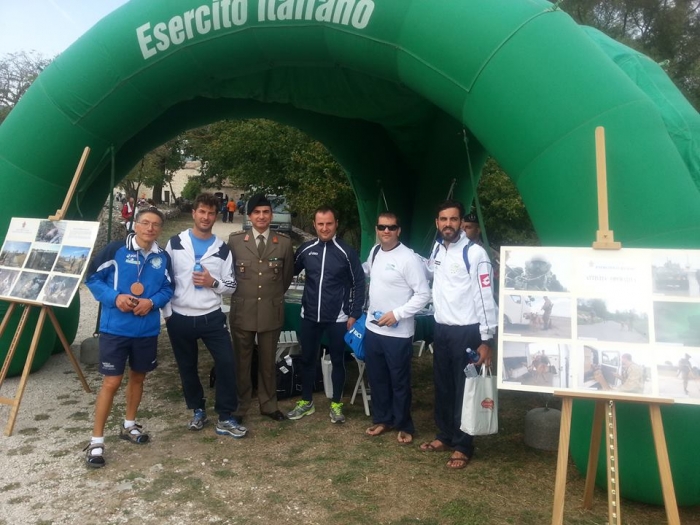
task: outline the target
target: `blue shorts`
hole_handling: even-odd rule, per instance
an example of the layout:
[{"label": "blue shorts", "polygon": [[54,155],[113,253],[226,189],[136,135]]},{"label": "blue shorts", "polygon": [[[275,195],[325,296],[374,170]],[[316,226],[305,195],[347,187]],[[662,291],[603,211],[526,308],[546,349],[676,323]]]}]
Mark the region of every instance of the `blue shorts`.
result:
[{"label": "blue shorts", "polygon": [[144,373],[154,370],[157,366],[157,336],[143,337],[127,337],[101,333],[99,339],[99,355],[100,361],[99,370],[103,375],[112,376],[119,376],[124,374],[127,358],[132,371]]}]

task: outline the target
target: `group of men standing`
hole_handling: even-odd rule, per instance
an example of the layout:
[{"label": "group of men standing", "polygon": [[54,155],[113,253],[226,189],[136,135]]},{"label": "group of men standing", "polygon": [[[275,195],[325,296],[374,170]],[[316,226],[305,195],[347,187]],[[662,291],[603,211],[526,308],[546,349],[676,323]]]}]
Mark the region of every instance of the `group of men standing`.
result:
[{"label": "group of men standing", "polygon": [[[198,370],[198,340],[202,341],[213,357],[216,376],[215,411],[219,414],[215,433],[242,439],[248,432],[243,422],[252,404],[251,364],[255,345],[258,352],[258,395],[260,413],[276,421],[297,420],[314,413],[313,391],[321,337],[327,336],[332,366],[333,393],[329,413],[331,423],[344,423],[342,396],[345,383],[345,348],[343,336],[363,314],[366,275],[370,277],[365,344],[368,378],[372,387],[373,423],[365,432],[372,437],[396,429],[399,444],[412,443],[415,430],[411,416],[411,365],[414,316],[432,299],[428,279],[434,277],[432,298],[435,309],[434,371],[435,377],[435,418],[438,430],[435,440],[421,444],[420,451],[453,451],[447,467],[464,469],[473,453],[472,437],[460,430],[464,374],[470,348],[477,352],[476,365],[490,364],[498,310],[492,293],[492,269],[486,252],[462,231],[463,207],[458,201],[447,201],[439,206],[436,223],[440,235],[427,262],[400,242],[400,219],[393,213],[380,213],[376,226],[378,242],[363,266],[356,251],[337,236],[338,218],[333,208],[321,207],[313,214],[317,238],[302,244],[294,254],[290,238],[271,231],[272,207],[264,195],[255,195],[246,202],[252,230],[232,233],[227,244],[211,232],[219,209],[216,196],[204,193],[193,202],[193,226],[170,239],[164,251],[154,241],[163,225],[163,215],[156,208],[140,210],[134,219],[135,233],[107,247],[92,261],[86,283],[103,307],[100,344],[100,370],[105,376],[98,398],[92,440],[86,448],[86,463],[92,467],[104,466],[104,426],[128,359],[130,366],[126,416],[120,437],[141,445],[150,438],[135,421],[145,375],[156,367],[156,339],[160,324],[156,308],[161,308],[179,371],[186,405],[193,412],[188,428],[201,431],[208,421],[204,393]],[[302,397],[286,415],[278,408],[275,359],[278,340],[284,321],[284,295],[295,274],[306,271],[300,326]],[[223,295],[231,295],[230,332],[221,305]],[[136,317],[145,329],[134,330]]]}]

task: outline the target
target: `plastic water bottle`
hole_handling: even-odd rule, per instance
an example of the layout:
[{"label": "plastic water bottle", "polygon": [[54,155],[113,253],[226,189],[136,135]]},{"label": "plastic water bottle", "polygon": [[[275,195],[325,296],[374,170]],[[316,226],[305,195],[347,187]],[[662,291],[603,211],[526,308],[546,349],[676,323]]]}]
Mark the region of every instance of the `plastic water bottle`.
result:
[{"label": "plastic water bottle", "polygon": [[[203,267],[199,261],[197,260],[194,266],[193,271],[194,272],[201,272],[203,271]],[[197,289],[201,289],[202,287],[203,286],[195,285],[196,290]]]},{"label": "plastic water bottle", "polygon": [[469,363],[476,363],[479,359],[480,357],[478,353],[474,350],[470,348],[467,348],[466,351]]},{"label": "plastic water bottle", "polygon": [[[375,320],[379,320],[384,314],[384,312],[378,311],[374,311],[373,314],[372,314]],[[398,320],[395,324],[391,325],[389,326],[393,328],[394,328],[398,326],[399,323]]]}]

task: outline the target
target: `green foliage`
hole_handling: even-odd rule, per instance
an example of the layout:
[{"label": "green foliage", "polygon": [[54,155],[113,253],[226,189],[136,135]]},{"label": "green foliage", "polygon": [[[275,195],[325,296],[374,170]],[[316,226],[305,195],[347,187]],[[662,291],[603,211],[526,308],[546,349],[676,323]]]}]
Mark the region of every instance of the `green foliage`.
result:
[{"label": "green foliage", "polygon": [[258,120],[222,121],[189,132],[185,138],[187,154],[202,161],[203,166],[202,185],[212,187],[221,187],[226,179],[235,187],[243,188],[248,192],[257,192],[286,195],[289,207],[296,214],[292,222],[298,227],[312,232],[313,211],[320,206],[328,204],[339,212],[339,234],[354,245],[359,243],[359,217],[354,193],[343,170],[322,145],[298,130],[269,120]]},{"label": "green foliage", "polygon": [[[186,160],[183,150],[183,138],[177,137],[147,153],[120,183],[119,187],[125,190],[127,195],[137,197],[141,185],[152,187],[155,202],[159,204],[162,187],[166,184],[171,184],[174,172],[183,167]],[[172,196],[176,196],[170,185]]]},{"label": "green foliage", "polygon": [[194,200],[202,191],[202,183],[200,177],[190,177],[184,187],[182,193],[182,197],[189,200]]},{"label": "green foliage", "polygon": [[597,28],[613,38],[638,50],[664,65],[666,72],[695,108],[700,108],[700,0],[564,0],[561,7],[579,23]]},{"label": "green foliage", "polygon": [[484,166],[478,188],[479,201],[484,218],[483,230],[486,232],[490,245],[495,248],[505,245],[538,245],[539,241],[520,194],[512,181],[493,158],[489,158]]}]

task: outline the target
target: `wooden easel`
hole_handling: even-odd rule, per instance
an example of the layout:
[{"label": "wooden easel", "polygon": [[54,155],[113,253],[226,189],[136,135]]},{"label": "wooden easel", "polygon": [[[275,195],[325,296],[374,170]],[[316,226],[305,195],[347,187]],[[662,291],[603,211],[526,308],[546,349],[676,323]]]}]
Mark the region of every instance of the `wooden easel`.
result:
[{"label": "wooden easel", "polygon": [[[51,306],[31,301],[9,300],[10,304],[0,325],[0,336],[1,338],[17,305],[21,305],[24,309],[10,346],[0,373],[0,390],[4,382],[30,313],[33,307],[41,308],[21,378],[14,398],[0,397],[0,403],[11,406],[10,416],[5,430],[5,436],[10,436],[13,431],[19,408],[36,352],[46,317],[50,319],[66,353],[72,364],[86,392],[90,394],[91,390],[74,355]],[[61,209],[56,211],[56,215],[49,216],[49,220],[56,221],[63,218],[69,205],[86,162],[90,149],[86,146]]]},{"label": "wooden easel", "polygon": [[[679,525],[680,521],[674,489],[660,408],[660,405],[673,404],[675,400],[671,399],[602,392],[576,392],[557,390],[553,394],[563,398],[552,519],[552,525],[563,525],[563,519],[573,399],[592,399],[596,401],[593,420],[584,492],[583,508],[591,508],[600,447],[601,435],[604,421],[606,425],[606,446],[608,501],[608,525],[621,525],[620,491],[616,417],[616,401],[648,404],[663,493],[664,502],[669,525]],[[595,131],[598,192],[599,227],[593,249],[621,249],[621,243],[614,241],[613,231],[608,228],[607,177],[605,155],[605,141],[604,128],[598,126]]]}]

